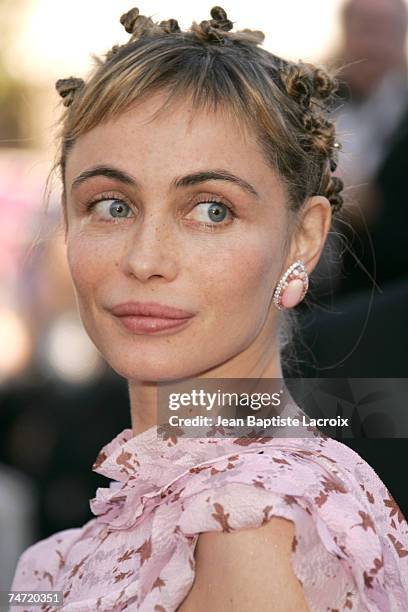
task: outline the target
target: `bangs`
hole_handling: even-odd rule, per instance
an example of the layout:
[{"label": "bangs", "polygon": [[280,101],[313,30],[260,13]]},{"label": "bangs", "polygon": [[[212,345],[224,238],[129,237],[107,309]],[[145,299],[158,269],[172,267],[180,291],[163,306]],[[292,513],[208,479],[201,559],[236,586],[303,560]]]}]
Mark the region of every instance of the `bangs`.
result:
[{"label": "bangs", "polygon": [[[132,109],[155,93],[163,92],[167,94],[164,102],[152,117],[152,121],[161,113],[170,109],[172,105],[190,99],[193,117],[196,112],[225,113],[234,121],[236,128],[243,136],[248,134],[248,127],[256,131],[259,140],[263,142],[262,132],[266,133],[269,142],[288,143],[286,122],[274,106],[282,102],[283,94],[262,65],[260,53],[258,66],[245,50],[246,45],[242,44],[242,50],[223,48],[210,48],[184,35],[182,36],[146,38],[126,46],[105,63],[100,66],[69,109],[60,135],[64,143],[63,156],[67,155],[77,138],[94,127]],[[256,80],[255,84],[248,78],[248,74]],[[275,89],[276,101],[270,94]]]}]

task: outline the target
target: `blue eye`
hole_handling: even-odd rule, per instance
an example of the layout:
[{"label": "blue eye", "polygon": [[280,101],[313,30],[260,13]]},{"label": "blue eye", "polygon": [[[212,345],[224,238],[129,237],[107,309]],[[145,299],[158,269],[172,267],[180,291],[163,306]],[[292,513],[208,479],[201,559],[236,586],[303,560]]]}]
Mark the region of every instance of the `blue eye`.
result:
[{"label": "blue eye", "polygon": [[[119,200],[113,199],[115,200],[106,200],[112,202],[113,202],[109,207],[109,213],[113,216],[122,217],[126,217],[130,209],[128,205],[125,203]],[[117,215],[113,214],[117,212]]]},{"label": "blue eye", "polygon": [[208,210],[208,213],[211,219],[212,220],[218,222],[223,220],[226,216],[227,211],[227,207],[224,204],[220,203],[212,203]]},{"label": "blue eye", "polygon": [[219,223],[225,220],[228,212],[231,212],[228,206],[221,202],[212,201],[208,202],[202,202],[198,204],[194,207],[193,211],[198,211],[198,220],[204,223],[208,223],[208,221],[212,221],[215,224]]},{"label": "blue eye", "polygon": [[[104,198],[97,201],[93,202],[88,206],[88,210],[94,209],[100,206],[101,207],[101,215],[107,212],[110,218],[111,219],[128,218],[131,209],[129,205],[121,199],[113,198]],[[107,208],[99,205],[107,203],[107,202],[111,204]]]}]

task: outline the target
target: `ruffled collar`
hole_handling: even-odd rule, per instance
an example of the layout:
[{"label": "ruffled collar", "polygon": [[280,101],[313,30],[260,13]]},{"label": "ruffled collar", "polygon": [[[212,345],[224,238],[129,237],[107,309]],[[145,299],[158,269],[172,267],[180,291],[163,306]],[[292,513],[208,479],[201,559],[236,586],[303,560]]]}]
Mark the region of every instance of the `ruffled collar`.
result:
[{"label": "ruffled collar", "polygon": [[134,436],[132,429],[125,429],[101,449],[91,469],[113,480],[107,488],[101,487],[97,489],[95,497],[90,500],[90,507],[98,522],[105,523],[110,530],[127,529],[135,525],[151,510],[171,491],[170,484],[192,469],[198,469],[200,464],[216,458],[246,450],[250,443],[251,448],[271,442],[271,438],[242,439],[229,437],[209,438],[189,438],[177,435],[173,427],[170,434],[159,435],[157,424]]},{"label": "ruffled collar", "polygon": [[[105,523],[110,530],[127,529],[133,526],[164,499],[168,495],[172,493],[171,484],[189,471],[200,469],[200,465],[220,458],[244,452],[253,452],[257,447],[277,443],[276,439],[262,436],[251,438],[233,437],[230,431],[228,436],[214,437],[183,437],[183,429],[171,427],[167,430],[157,425],[153,426],[135,436],[130,428],[125,429],[101,449],[92,467],[93,471],[112,479],[108,488],[101,487],[97,489],[95,497],[90,500],[90,507],[98,522]],[[285,445],[291,442],[286,438]]]},{"label": "ruffled collar", "polygon": [[178,476],[190,466],[219,455],[222,450],[232,442],[233,438],[212,438],[186,437],[182,435],[182,429],[173,427],[167,432],[155,425],[134,436],[132,429],[125,429],[100,450],[92,469],[96,472],[121,483],[137,478],[157,487],[163,486],[168,481]]}]

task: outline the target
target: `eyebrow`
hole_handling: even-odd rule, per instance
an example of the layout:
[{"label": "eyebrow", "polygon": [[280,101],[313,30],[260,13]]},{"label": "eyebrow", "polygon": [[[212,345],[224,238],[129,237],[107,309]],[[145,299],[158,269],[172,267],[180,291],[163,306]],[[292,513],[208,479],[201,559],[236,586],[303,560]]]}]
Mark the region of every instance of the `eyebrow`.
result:
[{"label": "eyebrow", "polygon": [[[253,196],[259,199],[260,196],[256,189],[247,181],[239,177],[224,169],[212,169],[188,174],[182,177],[178,177],[172,181],[172,187],[182,187],[189,186],[212,180],[219,180],[228,181],[236,184]],[[72,183],[71,187],[71,191],[79,187],[79,185],[96,176],[102,176],[120,181],[125,184],[140,188],[139,182],[132,176],[124,171],[112,166],[105,166],[99,165],[84,171],[77,176]]]}]

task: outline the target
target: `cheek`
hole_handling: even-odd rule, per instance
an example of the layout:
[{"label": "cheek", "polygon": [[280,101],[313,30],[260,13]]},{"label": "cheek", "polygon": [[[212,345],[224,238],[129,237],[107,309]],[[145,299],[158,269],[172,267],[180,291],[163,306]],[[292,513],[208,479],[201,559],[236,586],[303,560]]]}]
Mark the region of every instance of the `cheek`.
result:
[{"label": "cheek", "polygon": [[202,293],[213,306],[219,306],[219,310],[230,317],[232,312],[238,317],[262,316],[270,301],[274,287],[274,280],[278,274],[282,257],[281,253],[282,245],[273,240],[269,234],[265,235],[258,231],[252,236],[248,233],[241,240],[227,241],[220,245],[216,252],[210,252],[207,257],[202,263],[202,273],[200,281]]},{"label": "cheek", "polygon": [[103,241],[87,236],[80,232],[76,233],[69,233],[67,239],[67,260],[73,284],[78,297],[81,302],[90,300],[91,296],[95,295],[95,291],[101,284],[103,278],[106,278],[107,272],[107,257],[112,261],[112,255],[110,249],[106,249],[106,240],[104,246]]}]

